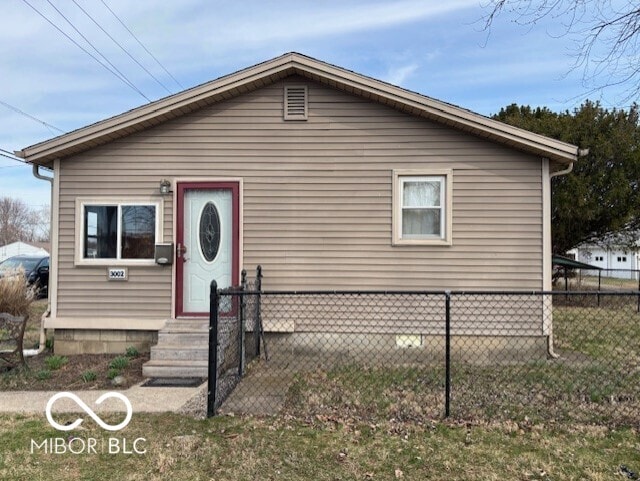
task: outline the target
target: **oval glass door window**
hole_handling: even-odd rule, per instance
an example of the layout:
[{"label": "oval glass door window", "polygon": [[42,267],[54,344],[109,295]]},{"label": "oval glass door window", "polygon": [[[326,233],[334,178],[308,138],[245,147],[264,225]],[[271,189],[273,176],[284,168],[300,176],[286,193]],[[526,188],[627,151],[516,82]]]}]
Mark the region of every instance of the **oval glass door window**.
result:
[{"label": "oval glass door window", "polygon": [[208,202],[204,207],[201,214],[199,226],[199,241],[202,254],[207,262],[212,262],[216,257],[219,250],[221,239],[220,233],[221,229],[220,219],[218,211],[216,207],[212,202]]}]

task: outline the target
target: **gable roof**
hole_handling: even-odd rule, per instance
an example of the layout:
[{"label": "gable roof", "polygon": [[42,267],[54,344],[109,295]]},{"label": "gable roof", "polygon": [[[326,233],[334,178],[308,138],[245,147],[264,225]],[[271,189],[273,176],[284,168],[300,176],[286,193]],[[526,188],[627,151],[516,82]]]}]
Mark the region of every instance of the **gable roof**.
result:
[{"label": "gable roof", "polygon": [[296,74],[326,85],[381,103],[410,114],[430,119],[520,150],[567,164],[576,160],[581,155],[578,147],[496,121],[470,111],[297,53],[292,52],[131,110],[121,114],[15,152],[17,156],[36,164],[50,166],[53,160],[75,154],[159,124],[210,105],[268,85],[288,76]]}]

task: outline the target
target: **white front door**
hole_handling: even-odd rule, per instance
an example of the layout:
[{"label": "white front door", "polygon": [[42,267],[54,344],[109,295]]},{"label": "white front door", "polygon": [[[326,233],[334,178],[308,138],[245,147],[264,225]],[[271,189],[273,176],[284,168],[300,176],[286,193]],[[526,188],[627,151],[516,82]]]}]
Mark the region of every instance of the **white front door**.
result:
[{"label": "white front door", "polygon": [[182,236],[178,236],[179,243],[178,248],[179,253],[176,259],[178,270],[178,281],[182,283],[182,289],[178,289],[178,314],[199,314],[208,313],[211,280],[216,280],[218,288],[230,287],[236,280],[234,274],[234,241],[238,238],[234,234],[235,225],[234,218],[234,189],[226,188],[201,188],[195,187],[179,189],[179,193],[182,197]]}]

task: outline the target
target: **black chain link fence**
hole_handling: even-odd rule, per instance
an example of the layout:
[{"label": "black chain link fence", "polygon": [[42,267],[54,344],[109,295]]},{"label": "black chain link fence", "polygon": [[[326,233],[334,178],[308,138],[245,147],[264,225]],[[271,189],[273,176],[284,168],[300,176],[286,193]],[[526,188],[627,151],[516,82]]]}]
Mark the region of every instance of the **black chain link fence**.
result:
[{"label": "black chain link fence", "polygon": [[640,291],[640,270],[634,269],[587,269],[579,268],[559,267],[554,270],[554,290],[577,291]]},{"label": "black chain link fence", "polygon": [[424,423],[447,416],[463,421],[519,420],[634,425],[640,424],[640,315],[637,310],[640,292],[582,292],[543,293],[539,292],[261,292],[259,275],[255,284],[212,293],[212,322],[217,331],[216,373],[210,391],[209,412],[277,414],[307,419],[345,419],[374,423],[383,420]]}]

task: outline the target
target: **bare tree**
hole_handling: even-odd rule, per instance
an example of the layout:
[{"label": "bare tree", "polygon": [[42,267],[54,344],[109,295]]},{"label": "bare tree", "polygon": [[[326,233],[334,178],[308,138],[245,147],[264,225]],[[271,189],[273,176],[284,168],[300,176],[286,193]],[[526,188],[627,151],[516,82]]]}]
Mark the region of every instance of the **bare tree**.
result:
[{"label": "bare tree", "polygon": [[18,241],[44,241],[48,240],[49,234],[49,213],[48,208],[40,209],[33,209],[21,200],[7,197],[0,197],[0,245],[4,245]]},{"label": "bare tree", "polygon": [[517,23],[531,28],[545,18],[561,21],[564,31],[559,34],[570,36],[576,40],[575,61],[572,69],[582,69],[584,86],[593,91],[616,85],[625,87],[625,96],[621,101],[635,100],[640,91],[640,4],[635,0],[488,0],[488,14],[484,17],[485,29],[489,30],[497,17],[504,13],[515,15]]},{"label": "bare tree", "polygon": [[35,211],[34,210],[36,217],[37,215],[36,223],[34,226],[34,234],[35,238],[34,240],[42,242],[50,242],[50,231],[51,211],[50,206],[44,205]]}]

